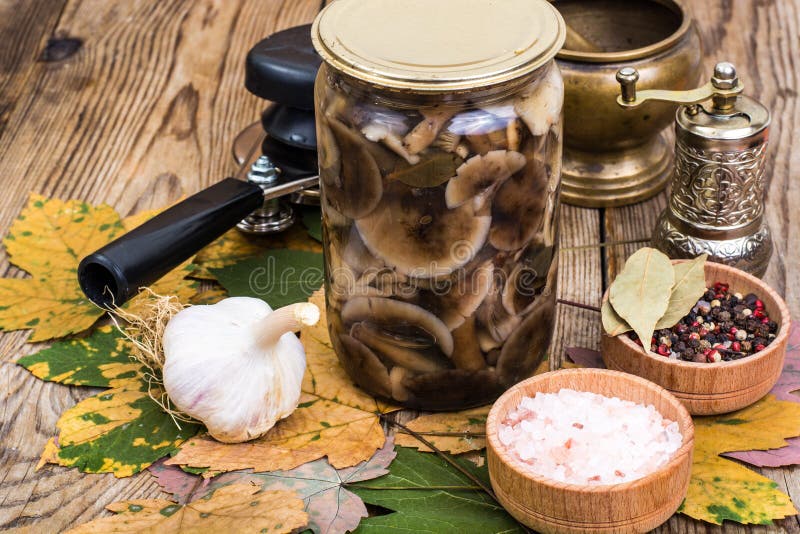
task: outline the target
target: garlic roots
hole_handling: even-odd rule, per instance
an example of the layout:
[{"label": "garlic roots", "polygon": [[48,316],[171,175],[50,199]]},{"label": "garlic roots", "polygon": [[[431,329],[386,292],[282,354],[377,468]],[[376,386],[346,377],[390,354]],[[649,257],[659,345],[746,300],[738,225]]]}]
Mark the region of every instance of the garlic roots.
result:
[{"label": "garlic roots", "polygon": [[165,362],[163,370],[164,386],[171,401],[177,408],[205,424],[211,436],[222,442],[233,443],[254,439],[266,433],[281,419],[291,414],[298,404],[305,367],[305,350],[294,333],[304,325],[313,325],[318,321],[321,311],[312,303],[293,304],[274,311],[263,300],[246,297],[231,297],[213,305],[189,307],[181,311],[170,320],[164,332],[163,343]]}]

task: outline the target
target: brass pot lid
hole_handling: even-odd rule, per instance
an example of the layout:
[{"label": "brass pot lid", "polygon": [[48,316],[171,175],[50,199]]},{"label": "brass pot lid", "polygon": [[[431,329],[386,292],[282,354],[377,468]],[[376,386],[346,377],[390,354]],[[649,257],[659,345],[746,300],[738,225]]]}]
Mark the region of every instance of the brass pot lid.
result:
[{"label": "brass pot lid", "polygon": [[312,27],[312,42],[325,61],[337,70],[370,84],[396,90],[429,93],[459,92],[485,88],[513,80],[532,72],[550,61],[562,46],[567,33],[561,14],[546,0],[336,0],[320,12]]}]

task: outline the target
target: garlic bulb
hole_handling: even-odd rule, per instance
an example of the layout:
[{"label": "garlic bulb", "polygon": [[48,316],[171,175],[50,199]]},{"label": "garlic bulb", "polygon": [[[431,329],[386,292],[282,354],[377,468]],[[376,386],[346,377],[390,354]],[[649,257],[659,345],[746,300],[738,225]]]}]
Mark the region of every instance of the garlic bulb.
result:
[{"label": "garlic bulb", "polygon": [[204,423],[212,436],[219,441],[231,443],[246,441],[264,435],[279,420],[291,414],[298,404],[305,367],[305,351],[298,338],[292,333],[302,326],[316,324],[321,311],[312,303],[293,304],[274,311],[263,300],[246,297],[231,297],[212,305],[187,307],[170,319],[163,336],[165,362],[163,370],[164,387],[172,403],[180,410]]}]

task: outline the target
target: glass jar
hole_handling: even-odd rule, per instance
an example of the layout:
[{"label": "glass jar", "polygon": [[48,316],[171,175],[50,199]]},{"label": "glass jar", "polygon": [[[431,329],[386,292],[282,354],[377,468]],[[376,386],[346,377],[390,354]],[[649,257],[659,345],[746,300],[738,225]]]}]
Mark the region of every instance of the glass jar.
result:
[{"label": "glass jar", "polygon": [[411,407],[423,409],[457,409],[491,402],[506,388],[532,374],[544,358],[551,339],[555,315],[563,82],[553,58],[563,42],[566,28],[556,10],[545,0],[508,0],[496,3],[483,0],[337,0],[320,13],[311,31],[315,46],[325,60],[318,74],[315,91],[326,275],[327,316],[332,344],[345,370],[360,387],[375,395]]}]

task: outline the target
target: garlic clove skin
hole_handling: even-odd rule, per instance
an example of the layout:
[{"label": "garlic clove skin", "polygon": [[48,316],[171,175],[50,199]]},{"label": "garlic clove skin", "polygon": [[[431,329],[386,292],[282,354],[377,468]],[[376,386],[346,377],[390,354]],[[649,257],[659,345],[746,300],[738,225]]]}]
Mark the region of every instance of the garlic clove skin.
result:
[{"label": "garlic clove skin", "polygon": [[[222,442],[233,443],[254,439],[269,431],[277,421],[290,415],[298,405],[305,366],[305,351],[299,340],[292,332],[302,324],[313,324],[319,319],[319,310],[312,304],[291,305],[302,312],[294,322],[279,319],[290,306],[274,312],[263,300],[246,297],[230,297],[213,305],[189,307],[176,314],[169,322],[164,332],[163,341],[165,364],[163,369],[164,387],[170,399],[177,408],[204,423],[212,437]],[[316,315],[308,312],[308,305],[316,309]]]}]

